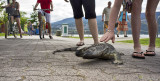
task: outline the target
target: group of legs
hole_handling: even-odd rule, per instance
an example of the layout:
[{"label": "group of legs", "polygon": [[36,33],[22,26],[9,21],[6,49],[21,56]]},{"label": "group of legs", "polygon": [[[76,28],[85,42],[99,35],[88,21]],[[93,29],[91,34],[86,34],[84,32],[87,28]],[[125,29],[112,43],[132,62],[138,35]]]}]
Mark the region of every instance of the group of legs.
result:
[{"label": "group of legs", "polygon": [[[48,27],[49,38],[52,39],[53,39],[52,35],[51,32],[52,34],[51,29],[50,16],[50,14],[43,12],[45,11],[40,11],[39,10],[38,15],[39,22],[42,22],[42,16],[46,16],[45,17],[46,19],[46,23]],[[44,15],[44,14],[45,14],[46,15]]]},{"label": "group of legs", "polygon": [[20,38],[22,38],[21,26],[20,22],[20,18],[15,16],[11,16],[11,22],[13,25],[15,20],[16,20],[19,31],[20,35]]},{"label": "group of legs", "polygon": [[131,15],[132,19],[131,17],[132,24],[131,22],[132,30],[133,37],[134,43],[134,51],[133,56],[140,57],[144,58],[144,55],[149,55],[154,56],[155,54],[155,45],[157,30],[157,24],[155,16],[156,9],[158,5],[159,1],[160,0],[149,0],[147,1],[146,14],[146,18],[148,23],[149,39],[150,39],[148,49],[147,48],[146,53],[141,53],[142,51],[139,39],[140,37],[141,21],[141,17],[140,19],[141,12],[142,0],[134,0],[133,3]]},{"label": "group of legs", "polygon": [[[157,24],[155,16],[156,9],[158,5],[159,1],[160,0],[147,0],[146,14],[146,18],[148,23],[149,39],[149,44],[148,48],[145,53],[142,52],[141,45],[139,40],[140,36],[141,22],[141,9],[143,0],[133,0],[132,3],[131,20],[132,33],[134,44],[134,51],[132,55],[133,57],[138,58],[142,58],[144,59],[146,54],[146,56],[155,56],[155,44],[157,29]],[[100,41],[103,42],[109,42],[107,41],[112,40],[114,43],[115,38],[114,31],[114,24],[116,21],[117,16],[118,18],[118,13],[120,9],[121,5],[121,2],[122,4],[123,0],[115,0],[114,7],[113,5],[110,17],[109,27],[108,29],[113,32],[108,32],[104,34]]]}]

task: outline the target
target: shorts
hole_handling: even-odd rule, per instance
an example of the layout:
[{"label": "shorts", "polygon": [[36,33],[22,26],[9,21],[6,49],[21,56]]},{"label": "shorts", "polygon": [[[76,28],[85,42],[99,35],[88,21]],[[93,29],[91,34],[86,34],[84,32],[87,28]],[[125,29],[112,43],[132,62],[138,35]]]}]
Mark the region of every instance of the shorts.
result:
[{"label": "shorts", "polygon": [[96,18],[95,5],[95,0],[70,0],[71,5],[73,9],[74,18],[77,19],[82,18],[84,16],[82,8],[82,4],[83,5],[85,13],[85,19],[89,19]]},{"label": "shorts", "polygon": [[104,21],[104,28],[108,28],[108,21]]},{"label": "shorts", "polygon": [[42,10],[37,11],[39,12],[43,15],[41,16],[45,16],[46,20],[46,22],[50,23],[51,20],[50,13],[47,13]]},{"label": "shorts", "polygon": [[19,18],[20,18],[20,15],[13,15],[14,19]]}]

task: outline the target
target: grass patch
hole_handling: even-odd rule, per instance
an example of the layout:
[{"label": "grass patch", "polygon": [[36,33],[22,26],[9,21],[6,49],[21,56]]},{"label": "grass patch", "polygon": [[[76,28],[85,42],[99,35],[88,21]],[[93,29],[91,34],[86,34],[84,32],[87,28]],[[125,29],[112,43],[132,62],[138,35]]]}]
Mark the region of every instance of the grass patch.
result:
[{"label": "grass patch", "polygon": [[[67,38],[75,38],[79,39],[79,37],[74,37],[70,36]],[[86,38],[93,38],[91,37],[83,37]]]},{"label": "grass patch", "polygon": [[5,33],[0,33],[0,36],[5,36]]},{"label": "grass patch", "polygon": [[[68,36],[65,38],[74,38],[79,39],[79,37],[76,37]],[[83,37],[86,38],[94,38],[92,37]],[[63,37],[61,36],[56,36],[59,37]]]},{"label": "grass patch", "polygon": [[[143,45],[149,45],[149,38],[144,38],[146,39],[140,39],[140,43]],[[156,38],[156,47],[160,48],[160,38]],[[124,41],[116,41],[118,42],[129,43],[133,43],[133,40],[128,40]]]},{"label": "grass patch", "polygon": [[[5,33],[0,33],[0,36],[5,36]],[[22,36],[28,36],[28,34],[22,34]],[[20,36],[20,34],[16,34],[16,36]],[[11,33],[9,36],[13,36]]]}]

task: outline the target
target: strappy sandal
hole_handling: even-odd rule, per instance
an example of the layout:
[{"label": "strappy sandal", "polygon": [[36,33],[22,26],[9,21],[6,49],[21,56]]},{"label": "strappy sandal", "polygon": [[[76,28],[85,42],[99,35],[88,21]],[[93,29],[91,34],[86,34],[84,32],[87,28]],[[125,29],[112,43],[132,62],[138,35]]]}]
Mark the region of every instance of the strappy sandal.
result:
[{"label": "strappy sandal", "polygon": [[85,42],[79,42],[75,45],[80,46],[86,45],[83,43]]},{"label": "strappy sandal", "polygon": [[[147,51],[143,54],[146,56],[155,56],[156,55],[155,51],[151,51],[145,50]],[[152,52],[152,54],[147,54],[148,52]]]},{"label": "strappy sandal", "polygon": [[[141,59],[145,59],[145,57],[142,57],[143,52],[133,52],[132,57],[135,58]],[[138,54],[142,56],[138,56],[134,54]]]}]

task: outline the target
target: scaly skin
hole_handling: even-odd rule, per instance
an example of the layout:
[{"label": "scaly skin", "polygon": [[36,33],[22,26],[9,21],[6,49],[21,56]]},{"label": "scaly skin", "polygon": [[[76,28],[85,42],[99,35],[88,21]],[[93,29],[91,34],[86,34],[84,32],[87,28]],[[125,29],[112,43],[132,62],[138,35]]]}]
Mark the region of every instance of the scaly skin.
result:
[{"label": "scaly skin", "polygon": [[116,64],[123,64],[123,62],[121,60],[121,55],[123,55],[123,53],[120,53],[116,51],[114,47],[110,44],[106,43],[102,43],[93,45],[90,46],[76,47],[63,49],[54,51],[53,54],[57,53],[55,52],[71,51],[76,51],[76,56],[81,57],[83,57],[85,59],[92,59],[96,58],[105,59],[111,60],[109,59],[114,59],[113,63]]}]

